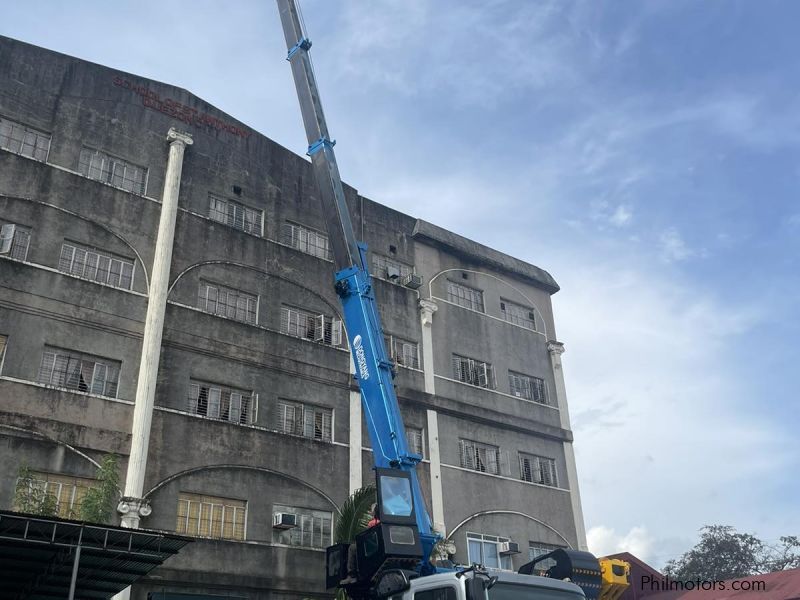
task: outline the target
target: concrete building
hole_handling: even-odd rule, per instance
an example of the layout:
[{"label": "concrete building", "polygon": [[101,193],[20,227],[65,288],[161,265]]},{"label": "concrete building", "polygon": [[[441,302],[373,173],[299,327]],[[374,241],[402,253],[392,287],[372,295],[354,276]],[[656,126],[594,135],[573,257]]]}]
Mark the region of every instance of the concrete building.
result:
[{"label": "concrete building", "polygon": [[[132,598],[169,598],[171,592],[249,598],[295,598],[323,596],[323,558],[339,508],[350,492],[372,481],[370,451],[332,282],[332,264],[309,162],[183,89],[0,37],[0,452],[0,508],[12,508],[19,467],[28,466],[37,484],[57,495],[61,515],[74,515],[103,455],[120,456],[122,524],[191,535],[198,539],[132,590]],[[396,386],[412,446],[425,457],[420,476],[435,526],[455,543],[455,560],[516,569],[541,549],[559,546],[586,547],[561,362],[562,345],[556,338],[550,299],[559,287],[544,270],[377,203],[346,186],[354,227],[370,248],[377,297],[397,371]]]}]

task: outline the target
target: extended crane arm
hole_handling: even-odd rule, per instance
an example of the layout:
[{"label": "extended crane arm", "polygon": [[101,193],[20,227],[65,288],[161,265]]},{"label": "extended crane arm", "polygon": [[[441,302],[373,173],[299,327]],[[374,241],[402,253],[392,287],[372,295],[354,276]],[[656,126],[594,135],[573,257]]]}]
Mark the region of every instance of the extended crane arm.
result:
[{"label": "extended crane arm", "polygon": [[366,255],[366,246],[356,240],[333,149],[334,144],[329,135],[309,54],[311,43],[304,33],[295,0],[277,0],[293,75],[309,145],[309,152],[327,224],[336,269],[335,286],[343,307],[343,315],[362,398],[362,403],[374,454],[375,467],[399,469],[409,474],[416,518],[423,551],[423,570],[428,568],[428,560],[436,538],[432,531],[430,518],[427,512],[416,473],[416,466],[422,458],[418,455],[410,453],[393,384],[393,371],[384,343],[383,331],[373,292]]}]

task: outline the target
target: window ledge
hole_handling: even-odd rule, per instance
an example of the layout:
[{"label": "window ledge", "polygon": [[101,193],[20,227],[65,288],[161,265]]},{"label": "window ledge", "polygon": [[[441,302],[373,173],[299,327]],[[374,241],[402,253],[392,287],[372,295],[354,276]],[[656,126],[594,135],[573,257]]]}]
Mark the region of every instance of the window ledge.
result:
[{"label": "window ledge", "polygon": [[445,303],[459,308],[494,320],[522,330],[530,332],[530,333],[539,335],[546,338],[546,333],[521,326],[501,318],[489,314],[485,312],[479,311],[466,307],[460,305],[440,297],[431,295],[431,299],[436,301]]},{"label": "window ledge", "polygon": [[269,239],[268,241],[278,245],[292,250],[298,253],[329,263],[333,264],[333,259],[329,259],[310,253],[304,251],[300,249],[280,241],[276,240]]},{"label": "window ledge", "polygon": [[486,388],[470,384],[440,375],[434,375],[435,378],[467,386],[473,389],[482,390],[519,401],[524,402],[544,408],[550,409],[555,411],[559,411],[558,407],[513,395],[490,388]]},{"label": "window ledge", "polygon": [[55,390],[108,401],[130,405],[134,405],[135,402],[118,398],[105,396],[64,387],[41,383],[34,381],[5,376],[0,376],[0,380],[8,381],[45,389]]},{"label": "window ledge", "polygon": [[454,465],[450,465],[445,463],[441,463],[441,467],[452,469],[468,473],[472,473],[477,475],[490,477],[503,480],[544,489],[570,493],[571,489],[552,486],[548,486],[532,482],[528,482],[517,478],[496,474],[483,472]]}]

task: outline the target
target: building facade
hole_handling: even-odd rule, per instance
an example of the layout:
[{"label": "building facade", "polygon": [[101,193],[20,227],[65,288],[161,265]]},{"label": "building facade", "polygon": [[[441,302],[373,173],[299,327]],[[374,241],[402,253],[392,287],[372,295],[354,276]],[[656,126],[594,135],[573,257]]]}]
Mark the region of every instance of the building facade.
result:
[{"label": "building facade", "polygon": [[[256,599],[323,596],[324,555],[341,505],[352,491],[372,481],[371,453],[333,281],[333,267],[310,164],[185,90],[0,37],[0,449],[0,508],[13,508],[21,468],[29,469],[31,484],[56,496],[59,514],[74,517],[104,455],[119,456],[123,524],[192,535],[195,541],[132,589],[132,598],[185,593]],[[586,547],[560,356],[564,348],[555,335],[551,296],[559,287],[544,270],[377,203],[344,186],[355,229],[367,244],[389,351],[397,366],[396,387],[411,447],[424,456],[419,475],[435,527],[453,541],[454,560],[515,569],[548,547]]]}]

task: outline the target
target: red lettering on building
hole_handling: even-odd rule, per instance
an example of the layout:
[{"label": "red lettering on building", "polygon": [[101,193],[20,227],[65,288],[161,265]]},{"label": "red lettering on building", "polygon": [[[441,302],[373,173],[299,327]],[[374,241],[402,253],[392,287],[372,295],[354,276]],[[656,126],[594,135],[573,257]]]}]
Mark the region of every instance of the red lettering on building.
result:
[{"label": "red lettering on building", "polygon": [[140,96],[143,106],[150,109],[155,110],[192,126],[204,126],[219,130],[223,130],[243,138],[248,138],[252,132],[243,128],[221,120],[207,113],[204,113],[170,98],[161,99],[156,92],[143,86],[138,86],[126,79],[116,75],[112,80],[113,85],[130,90]]}]

